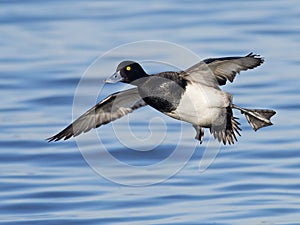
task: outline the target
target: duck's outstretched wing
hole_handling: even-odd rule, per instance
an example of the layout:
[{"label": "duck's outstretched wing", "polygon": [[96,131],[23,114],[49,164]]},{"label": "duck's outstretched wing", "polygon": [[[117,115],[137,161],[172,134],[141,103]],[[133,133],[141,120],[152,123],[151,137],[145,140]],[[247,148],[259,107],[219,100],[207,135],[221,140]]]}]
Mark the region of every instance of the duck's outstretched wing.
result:
[{"label": "duck's outstretched wing", "polygon": [[185,71],[187,78],[193,81],[200,82],[205,84],[209,86],[225,85],[228,79],[232,83],[237,73],[244,70],[252,69],[260,65],[264,62],[264,59],[258,55],[251,53],[247,55],[242,57],[232,57],[214,58],[210,58],[206,59],[191,67]]},{"label": "duck's outstretched wing", "polygon": [[118,92],[111,95],[101,101],[82,115],[71,124],[59,133],[47,139],[48,142],[61,140],[62,139],[66,140],[73,136],[78,136],[79,134],[87,132],[93,128],[96,128],[126,115],[134,110],[143,106],[147,105],[140,96],[136,87],[128,90]]},{"label": "duck's outstretched wing", "polygon": [[243,70],[246,71],[244,70],[252,69],[260,65],[264,62],[264,59],[258,55],[251,53],[243,57],[235,57],[215,58],[205,59],[204,61],[212,71],[214,75],[215,75],[220,86],[221,85],[225,85],[227,80],[231,81],[232,83],[234,79],[236,75],[236,74]]}]

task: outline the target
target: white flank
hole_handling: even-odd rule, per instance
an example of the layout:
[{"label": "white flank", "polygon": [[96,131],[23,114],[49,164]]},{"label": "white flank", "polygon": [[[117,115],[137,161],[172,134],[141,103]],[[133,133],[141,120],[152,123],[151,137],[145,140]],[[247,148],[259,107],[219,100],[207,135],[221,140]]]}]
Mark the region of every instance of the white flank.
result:
[{"label": "white flank", "polygon": [[194,124],[199,125],[205,127],[209,127],[213,124],[218,124],[218,121],[223,121],[226,111],[225,109],[230,103],[231,96],[225,92],[221,91],[221,90],[199,84],[195,84],[187,85],[185,93],[184,93],[176,110],[171,113],[168,113],[169,116]]}]

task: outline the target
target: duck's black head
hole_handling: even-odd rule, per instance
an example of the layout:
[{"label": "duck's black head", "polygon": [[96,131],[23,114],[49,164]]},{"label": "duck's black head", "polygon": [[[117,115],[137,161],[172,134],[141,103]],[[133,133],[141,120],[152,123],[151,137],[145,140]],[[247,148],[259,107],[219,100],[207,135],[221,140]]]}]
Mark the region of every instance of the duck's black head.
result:
[{"label": "duck's black head", "polygon": [[117,67],[116,71],[112,76],[107,79],[106,80],[107,83],[114,83],[118,82],[129,83],[133,83],[141,78],[148,76],[148,75],[139,64],[133,61],[122,61]]}]

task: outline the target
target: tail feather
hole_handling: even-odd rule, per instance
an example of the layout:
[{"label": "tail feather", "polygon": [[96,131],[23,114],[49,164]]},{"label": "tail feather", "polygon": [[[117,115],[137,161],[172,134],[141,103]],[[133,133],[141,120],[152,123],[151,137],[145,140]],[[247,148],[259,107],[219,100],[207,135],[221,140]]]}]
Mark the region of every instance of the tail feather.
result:
[{"label": "tail feather", "polygon": [[242,114],[244,114],[248,122],[254,130],[255,131],[263,127],[269,126],[274,124],[270,121],[270,118],[277,113],[273,110],[265,109],[248,109],[239,107],[235,105],[231,106],[241,111]]}]

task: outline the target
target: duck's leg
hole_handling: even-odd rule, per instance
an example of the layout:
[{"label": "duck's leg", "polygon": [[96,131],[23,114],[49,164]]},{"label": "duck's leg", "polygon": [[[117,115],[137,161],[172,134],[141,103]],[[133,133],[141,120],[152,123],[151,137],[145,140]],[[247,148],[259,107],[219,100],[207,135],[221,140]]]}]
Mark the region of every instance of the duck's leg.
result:
[{"label": "duck's leg", "polygon": [[194,129],[195,127],[196,133],[195,139],[199,140],[200,142],[200,144],[202,144],[204,136],[204,128],[198,125],[193,125]]},{"label": "duck's leg", "polygon": [[232,103],[232,108],[234,108],[240,110],[242,114],[245,114],[245,116],[248,122],[255,131],[263,127],[269,126],[273,124],[272,123],[270,120],[271,117],[276,114],[276,112],[272,110],[266,109],[250,109],[242,108],[233,104]]}]

